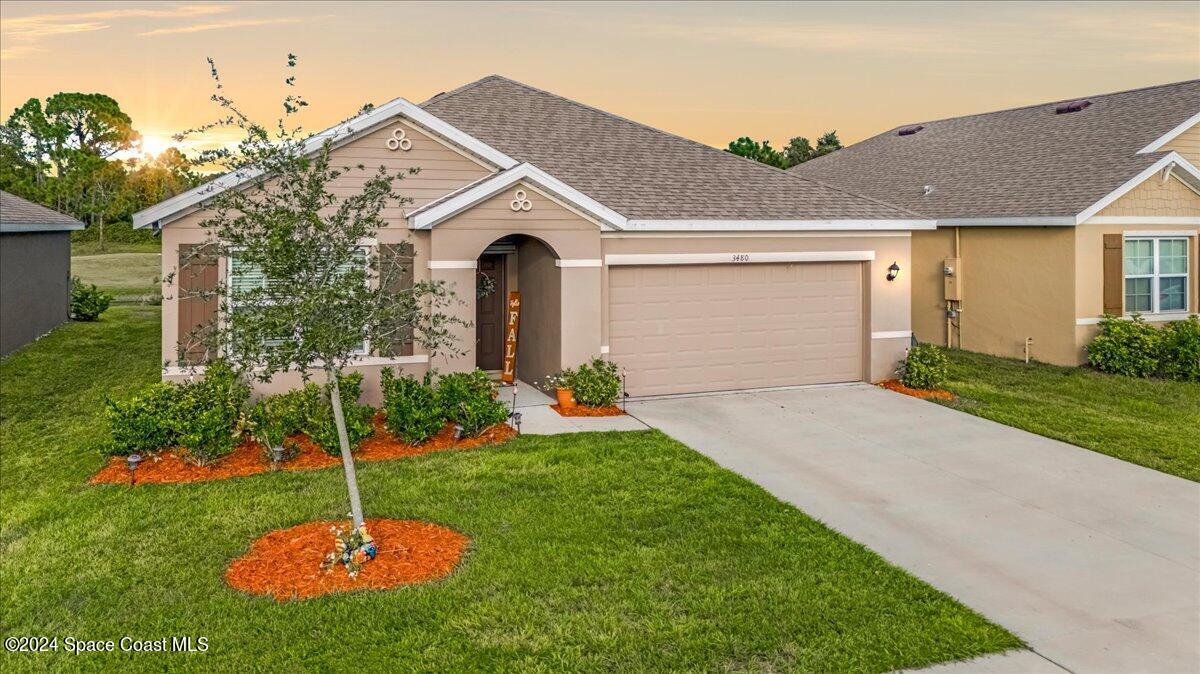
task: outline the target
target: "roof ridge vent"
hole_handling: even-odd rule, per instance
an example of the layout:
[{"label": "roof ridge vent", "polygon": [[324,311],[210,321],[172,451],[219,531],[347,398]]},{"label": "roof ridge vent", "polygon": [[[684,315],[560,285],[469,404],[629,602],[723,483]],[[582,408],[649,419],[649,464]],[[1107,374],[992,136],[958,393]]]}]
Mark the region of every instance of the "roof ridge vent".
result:
[{"label": "roof ridge vent", "polygon": [[1080,111],[1090,106],[1092,102],[1086,99],[1079,99],[1058,104],[1055,108],[1055,114],[1066,114]]},{"label": "roof ridge vent", "polygon": [[925,126],[917,124],[919,125],[911,125],[900,128],[897,133],[898,136],[908,136],[913,135],[922,130]]}]

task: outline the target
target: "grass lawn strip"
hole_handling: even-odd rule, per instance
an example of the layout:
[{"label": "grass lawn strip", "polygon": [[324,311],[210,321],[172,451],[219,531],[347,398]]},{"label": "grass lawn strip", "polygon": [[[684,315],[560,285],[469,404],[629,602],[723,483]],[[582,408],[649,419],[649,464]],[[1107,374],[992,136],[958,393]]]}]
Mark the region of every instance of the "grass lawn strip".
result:
[{"label": "grass lawn strip", "polygon": [[948,350],[949,378],[943,387],[958,396],[957,400],[942,403],[965,412],[1194,481],[1200,481],[1200,387],[1199,383],[1124,377],[1076,367],[1063,367],[1002,358],[957,350]]},{"label": "grass lawn strip", "polygon": [[[437,522],[472,539],[466,562],[444,580],[377,592],[348,592],[281,604],[266,596],[250,598],[225,582],[226,568],[265,533],[304,523],[345,519],[346,488],[340,471],[280,471],[218,482],[139,488],[85,486],[103,460],[93,449],[104,433],[100,417],[104,393],[123,396],[159,377],[158,314],[156,307],[114,307],[96,324],[71,324],[0,362],[0,449],[2,455],[0,558],[4,635],[72,635],[91,638],[206,636],[209,652],[191,655],[110,653],[74,657],[68,666],[83,669],[266,669],[303,663],[307,668],[361,667],[424,671],[632,671],[761,670],[882,672],[1003,651],[1021,645],[1016,637],[878,556],[657,431],[525,436],[482,451],[430,453],[404,461],[363,463],[359,475],[368,517]],[[63,667],[64,655],[2,653],[0,666],[9,672]]]}]

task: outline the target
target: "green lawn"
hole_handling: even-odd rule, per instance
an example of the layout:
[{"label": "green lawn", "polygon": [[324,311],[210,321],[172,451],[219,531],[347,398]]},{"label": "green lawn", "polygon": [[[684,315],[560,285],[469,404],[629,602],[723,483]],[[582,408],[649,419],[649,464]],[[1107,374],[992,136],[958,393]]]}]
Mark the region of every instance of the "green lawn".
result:
[{"label": "green lawn", "polygon": [[158,252],[125,252],[100,254],[80,255],[74,252],[71,260],[72,274],[80,277],[83,282],[97,285],[100,289],[115,295],[119,301],[136,301],[159,290],[160,286],[157,280],[161,275],[161,258]]},{"label": "green lawn", "polygon": [[426,519],[466,532],[474,542],[461,568],[442,582],[385,592],[358,592],[284,604],[240,594],[223,584],[224,567],[266,530],[343,515],[347,508],[341,471],[281,472],[219,482],[172,486],[87,486],[84,481],[102,463],[91,447],[104,432],[98,416],[104,394],[124,395],[158,376],[158,308],[121,305],[94,324],[72,323],[0,363],[0,501],[3,517],[0,562],[3,634],[110,638],[207,637],[211,648],[204,655],[0,655],[4,671],[50,668],[194,669],[349,668],[412,671],[887,671],[1015,648],[1019,640],[948,597],[700,455],[657,432],[527,436],[500,447],[359,465],[368,516]]},{"label": "green lawn", "polygon": [[958,350],[947,350],[951,365],[946,388],[961,398],[945,404],[985,418],[1070,443],[1137,464],[1200,482],[1200,384],[1110,375],[1086,369],[1024,362]]}]

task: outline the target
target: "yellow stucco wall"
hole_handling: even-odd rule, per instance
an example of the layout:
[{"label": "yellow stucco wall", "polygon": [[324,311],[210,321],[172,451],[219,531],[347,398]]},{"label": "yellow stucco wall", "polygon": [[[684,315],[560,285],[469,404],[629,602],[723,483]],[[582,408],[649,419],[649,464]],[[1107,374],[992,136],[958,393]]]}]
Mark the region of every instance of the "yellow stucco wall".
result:
[{"label": "yellow stucco wall", "polygon": [[1177,152],[1194,165],[1200,165],[1200,124],[1197,124],[1185,131],[1174,139],[1161,149],[1164,150],[1173,150]]},{"label": "yellow stucco wall", "polygon": [[[954,345],[968,350],[1009,357],[1023,357],[1026,336],[1033,338],[1031,355],[1039,361],[1062,364],[1075,364],[1074,313],[1074,230],[1069,227],[964,227],[959,230],[960,277],[963,298]],[[954,228],[943,228],[932,232],[922,231],[913,233],[913,328],[919,340],[946,345],[946,321],[943,284],[943,259],[954,256]]]}]

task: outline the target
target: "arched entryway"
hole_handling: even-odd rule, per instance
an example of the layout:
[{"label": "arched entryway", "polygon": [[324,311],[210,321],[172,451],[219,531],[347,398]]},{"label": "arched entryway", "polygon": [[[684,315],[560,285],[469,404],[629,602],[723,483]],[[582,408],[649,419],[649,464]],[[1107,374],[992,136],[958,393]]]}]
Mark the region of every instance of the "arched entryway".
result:
[{"label": "arched entryway", "polygon": [[509,302],[512,293],[520,293],[520,320],[515,363],[515,375],[526,382],[540,381],[561,367],[562,302],[561,271],[558,265],[559,257],[551,246],[536,237],[525,234],[512,234],[495,239],[478,258],[476,281],[475,349],[476,367],[499,374],[505,366],[506,336]]}]

